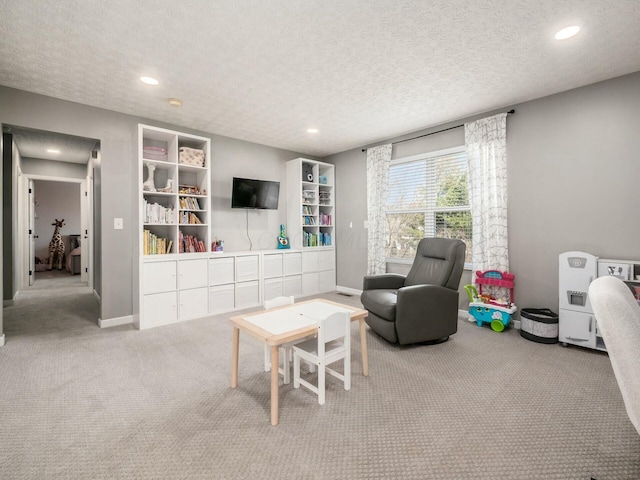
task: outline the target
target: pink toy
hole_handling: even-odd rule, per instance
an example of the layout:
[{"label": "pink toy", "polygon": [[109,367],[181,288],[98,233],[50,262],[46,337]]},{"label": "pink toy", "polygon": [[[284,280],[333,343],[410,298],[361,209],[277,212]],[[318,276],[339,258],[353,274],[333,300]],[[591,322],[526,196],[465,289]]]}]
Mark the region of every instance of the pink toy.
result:
[{"label": "pink toy", "polygon": [[478,286],[480,296],[482,296],[482,285],[503,287],[509,289],[510,295],[509,303],[514,304],[514,291],[515,275],[507,272],[502,272],[495,270],[489,270],[485,271],[476,271],[476,277],[475,282]]}]

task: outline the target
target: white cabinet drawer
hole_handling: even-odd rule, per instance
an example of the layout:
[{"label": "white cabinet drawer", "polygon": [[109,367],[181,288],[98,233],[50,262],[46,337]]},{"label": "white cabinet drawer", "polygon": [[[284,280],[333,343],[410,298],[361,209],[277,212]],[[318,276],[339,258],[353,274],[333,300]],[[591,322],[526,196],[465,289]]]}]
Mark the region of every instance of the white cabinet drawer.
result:
[{"label": "white cabinet drawer", "polygon": [[302,274],[302,255],[299,251],[294,253],[288,253],[284,254],[283,261],[283,273],[285,276],[290,275]]},{"label": "white cabinet drawer", "polygon": [[227,312],[234,310],[235,306],[235,286],[232,284],[225,285],[213,286],[209,288],[209,314],[215,314]]},{"label": "white cabinet drawer", "polygon": [[266,279],[264,282],[264,301],[270,300],[279,296],[283,296],[283,281],[282,277],[278,278]]},{"label": "white cabinet drawer", "polygon": [[141,323],[141,328],[147,328],[160,326],[176,322],[178,318],[177,297],[177,292],[169,292],[157,294],[144,295],[143,300],[143,320]]},{"label": "white cabinet drawer", "polygon": [[184,320],[204,317],[208,315],[208,287],[185,290],[181,290],[179,293],[179,312],[180,320]]},{"label": "white cabinet drawer", "polygon": [[181,260],[178,262],[179,282],[179,289],[189,289],[199,287],[206,287],[208,283],[208,276],[207,259],[197,259],[193,260]]},{"label": "white cabinet drawer", "polygon": [[177,289],[176,274],[176,261],[168,261],[166,262],[149,262],[143,264],[143,293],[146,294],[172,291]]},{"label": "white cabinet drawer", "polygon": [[251,281],[249,282],[236,283],[235,288],[235,305],[236,309],[246,308],[259,305],[259,285],[258,281]]},{"label": "white cabinet drawer", "polygon": [[293,275],[291,276],[284,277],[284,296],[292,296],[297,297],[302,295],[302,275]]},{"label": "white cabinet drawer", "polygon": [[306,251],[302,253],[302,273],[315,272],[318,270],[318,252],[306,252]]},{"label": "white cabinet drawer", "polygon": [[258,263],[259,255],[250,255],[246,256],[236,256],[236,282],[241,282],[253,280],[257,280],[259,275],[259,270]]},{"label": "white cabinet drawer", "polygon": [[335,291],[336,285],[335,270],[328,270],[319,272],[319,291],[324,292]]},{"label": "white cabinet drawer", "polygon": [[282,276],[283,268],[282,254],[278,253],[276,254],[267,254],[263,255],[264,278],[269,278],[278,277]]},{"label": "white cabinet drawer", "polygon": [[335,270],[335,250],[326,250],[318,252],[318,270],[321,271],[331,270]]},{"label": "white cabinet drawer", "polygon": [[315,294],[319,292],[319,275],[316,271],[316,273],[304,273],[302,276],[302,294],[306,296],[309,295]]},{"label": "white cabinet drawer", "polygon": [[215,258],[209,260],[209,281],[210,285],[220,285],[233,283],[235,279],[235,266],[234,257],[227,257],[223,258]]}]

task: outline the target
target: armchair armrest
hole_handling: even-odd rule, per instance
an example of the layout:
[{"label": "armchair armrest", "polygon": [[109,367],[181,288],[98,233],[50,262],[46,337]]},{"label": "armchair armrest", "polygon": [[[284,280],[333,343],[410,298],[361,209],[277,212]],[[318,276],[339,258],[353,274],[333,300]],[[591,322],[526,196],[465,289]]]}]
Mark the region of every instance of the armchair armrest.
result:
[{"label": "armchair armrest", "polygon": [[386,274],[374,276],[365,276],[363,283],[363,291],[367,290],[382,289],[398,289],[403,287],[406,277],[403,275],[390,273],[392,274]]},{"label": "armchair armrest", "polygon": [[457,331],[459,292],[455,290],[436,285],[413,285],[399,289],[396,310],[396,327],[400,344],[404,344],[435,340],[449,336]]}]

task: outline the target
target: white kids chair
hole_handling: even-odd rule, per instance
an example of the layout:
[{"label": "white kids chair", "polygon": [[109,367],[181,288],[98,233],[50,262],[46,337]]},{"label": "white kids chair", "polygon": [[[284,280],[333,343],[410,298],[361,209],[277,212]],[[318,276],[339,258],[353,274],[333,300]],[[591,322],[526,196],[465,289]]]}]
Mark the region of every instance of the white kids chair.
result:
[{"label": "white kids chair", "polygon": [[[291,347],[296,343],[306,340],[305,338],[289,342],[284,344],[280,347],[283,360],[283,367],[278,369],[284,380],[284,384],[290,384],[290,369]],[[294,296],[279,296],[264,302],[263,309],[270,309],[290,305],[294,303]],[[265,371],[268,372],[271,370],[271,350],[269,346],[265,344],[264,349],[264,355]]]},{"label": "white kids chair", "polygon": [[[294,389],[302,385],[318,395],[318,401],[321,406],[325,403],[325,376],[326,372],[343,381],[345,390],[350,390],[350,325],[351,321],[349,312],[337,312],[319,321],[317,338],[306,340],[293,346],[294,374]],[[300,358],[318,367],[318,383],[317,387],[300,377]],[[327,366],[342,359],[344,363],[344,374],[339,373]]]}]

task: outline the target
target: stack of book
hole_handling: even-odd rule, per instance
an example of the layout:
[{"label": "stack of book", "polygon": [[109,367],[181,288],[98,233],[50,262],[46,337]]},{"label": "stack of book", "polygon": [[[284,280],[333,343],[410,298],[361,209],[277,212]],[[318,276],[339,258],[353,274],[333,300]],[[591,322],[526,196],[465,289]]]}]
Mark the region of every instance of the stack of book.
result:
[{"label": "stack of book", "polygon": [[172,205],[166,206],[166,207],[157,203],[149,203],[145,198],[144,203],[144,223],[159,224],[169,224],[174,223],[174,210]]},{"label": "stack of book", "polygon": [[198,200],[192,197],[180,197],[179,201],[180,205],[180,209],[189,210],[201,210]]},{"label": "stack of book", "polygon": [[179,249],[180,253],[185,253],[206,252],[206,247],[203,241],[199,240],[195,237],[185,234],[180,230],[180,247]]},{"label": "stack of book", "polygon": [[143,232],[143,254],[145,255],[166,254],[171,253],[172,241],[168,240],[165,238],[159,237],[149,231],[145,229]]},{"label": "stack of book", "polygon": [[184,211],[180,213],[180,223],[183,224],[202,224],[202,222],[199,217],[195,214],[191,212],[185,211]]},{"label": "stack of book", "polygon": [[321,212],[319,215],[319,224],[322,225],[328,226],[332,225],[332,217],[330,214],[326,214]]},{"label": "stack of book", "polygon": [[319,236],[319,241],[321,246],[331,246],[332,244],[332,238],[330,234],[328,233],[320,233]]}]

